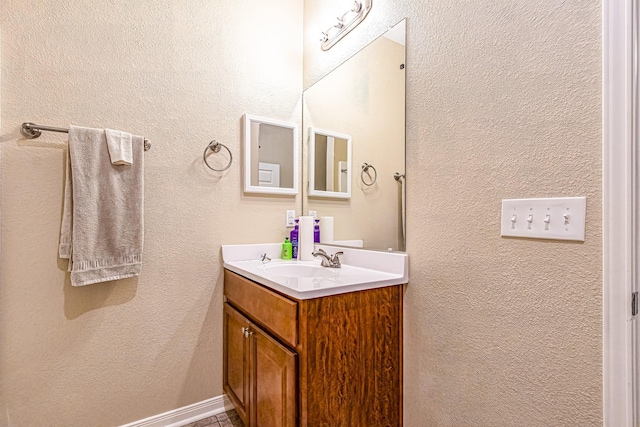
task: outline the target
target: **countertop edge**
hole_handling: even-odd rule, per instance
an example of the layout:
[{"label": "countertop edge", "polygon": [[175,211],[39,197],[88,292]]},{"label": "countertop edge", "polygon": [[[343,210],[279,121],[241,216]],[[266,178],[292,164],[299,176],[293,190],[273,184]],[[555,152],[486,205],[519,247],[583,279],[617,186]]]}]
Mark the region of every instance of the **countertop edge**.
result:
[{"label": "countertop edge", "polygon": [[349,285],[333,288],[321,289],[316,291],[302,292],[302,293],[261,276],[255,274],[226,262],[224,262],[223,267],[228,270],[247,278],[257,283],[295,299],[300,300],[312,299],[317,298],[354,292],[380,288],[390,286],[403,285],[407,283],[406,279],[402,276],[371,282]]}]

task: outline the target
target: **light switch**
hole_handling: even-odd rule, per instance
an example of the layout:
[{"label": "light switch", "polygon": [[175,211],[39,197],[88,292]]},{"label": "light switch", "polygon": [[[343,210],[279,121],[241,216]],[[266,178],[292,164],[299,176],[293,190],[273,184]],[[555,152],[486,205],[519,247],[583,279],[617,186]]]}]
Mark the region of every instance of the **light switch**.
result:
[{"label": "light switch", "polygon": [[569,197],[566,198],[507,199],[502,201],[501,236],[521,237],[547,239],[584,241],[585,237],[586,209],[586,197]]},{"label": "light switch", "polygon": [[286,227],[294,227],[295,225],[295,210],[286,210]]}]

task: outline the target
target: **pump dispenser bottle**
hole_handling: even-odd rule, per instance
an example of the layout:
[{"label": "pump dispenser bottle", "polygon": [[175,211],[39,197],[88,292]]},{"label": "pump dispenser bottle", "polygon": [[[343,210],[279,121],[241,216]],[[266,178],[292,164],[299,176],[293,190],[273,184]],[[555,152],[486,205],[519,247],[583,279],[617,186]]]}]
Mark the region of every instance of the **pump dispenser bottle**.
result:
[{"label": "pump dispenser bottle", "polygon": [[292,245],[287,236],[282,246],[282,252],[281,256],[282,260],[291,260],[292,258]]},{"label": "pump dispenser bottle", "polygon": [[292,258],[297,260],[298,256],[298,244],[299,228],[299,224],[298,226],[299,219],[295,219],[295,225],[293,230],[291,230],[290,235],[290,241],[292,245]]},{"label": "pump dispenser bottle", "polygon": [[319,243],[320,241],[320,227],[319,223],[320,221],[319,219],[315,219],[314,232],[314,243]]}]

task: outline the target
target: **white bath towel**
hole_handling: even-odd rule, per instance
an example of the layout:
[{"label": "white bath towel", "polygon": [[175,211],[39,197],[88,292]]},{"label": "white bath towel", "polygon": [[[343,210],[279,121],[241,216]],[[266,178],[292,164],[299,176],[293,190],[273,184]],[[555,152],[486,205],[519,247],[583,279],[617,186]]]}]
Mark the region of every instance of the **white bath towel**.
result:
[{"label": "white bath towel", "polygon": [[[71,254],[72,220],[72,212],[73,208],[72,193],[71,170],[69,151],[68,150],[66,158],[65,179],[65,183],[63,205],[63,211],[60,236],[59,249],[59,257],[70,259]],[[71,261],[69,261],[69,272],[71,265]]]},{"label": "white bath towel", "polygon": [[72,286],[79,286],[136,276],[140,274],[142,261],[144,226],[143,222],[144,168],[143,136],[132,136],[132,165],[125,168],[113,165],[110,160],[105,130],[71,126],[69,132],[70,178],[65,186],[65,202],[60,243],[60,257],[69,257]]},{"label": "white bath towel", "polygon": [[132,144],[132,134],[130,133],[109,129],[105,129],[107,144],[112,165],[131,165],[133,161]]}]

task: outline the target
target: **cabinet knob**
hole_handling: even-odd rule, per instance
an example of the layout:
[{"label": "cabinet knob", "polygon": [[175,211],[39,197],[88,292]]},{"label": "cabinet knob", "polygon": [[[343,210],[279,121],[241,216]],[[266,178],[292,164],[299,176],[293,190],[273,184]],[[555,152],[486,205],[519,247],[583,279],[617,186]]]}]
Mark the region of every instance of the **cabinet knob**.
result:
[{"label": "cabinet knob", "polygon": [[250,331],[249,328],[247,328],[244,330],[244,334],[245,338],[249,338],[252,334],[253,336],[253,332]]}]

